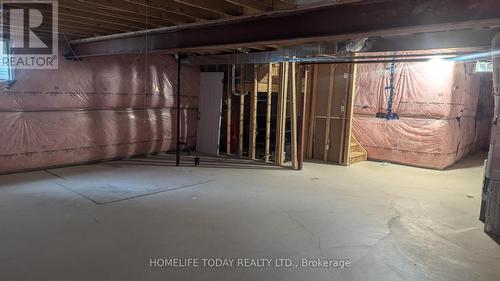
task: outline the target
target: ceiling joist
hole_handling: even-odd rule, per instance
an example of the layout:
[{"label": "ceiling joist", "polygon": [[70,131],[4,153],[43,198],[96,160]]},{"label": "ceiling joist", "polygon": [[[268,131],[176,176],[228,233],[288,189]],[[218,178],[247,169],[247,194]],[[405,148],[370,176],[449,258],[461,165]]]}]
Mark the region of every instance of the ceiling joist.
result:
[{"label": "ceiling joist", "polygon": [[208,1],[204,0],[174,0],[175,2],[180,3],[198,8],[203,9],[217,13],[223,16],[238,16],[245,15],[244,7],[222,0],[212,0]]},{"label": "ceiling joist", "polygon": [[[72,41],[72,45],[80,57],[101,55],[135,53],[146,48],[148,52],[167,51],[172,52],[193,50],[228,49],[241,49],[257,45],[264,46],[299,44],[321,40],[343,40],[374,36],[395,36],[422,33],[500,26],[500,2],[496,0],[415,0],[411,1],[395,0],[388,1],[325,6],[301,11],[291,11],[267,14],[262,16],[231,20],[220,24],[204,24],[177,29],[175,28],[161,29],[146,33],[142,32],[126,35],[118,35],[99,38]],[[202,1],[196,0],[175,0],[194,3]]]},{"label": "ceiling joist", "polygon": [[58,0],[59,23],[64,31],[64,36],[75,38],[86,38],[101,35],[108,35],[189,24],[196,23],[203,23],[220,20],[227,20],[233,17],[244,16],[290,8],[296,6],[283,0],[163,0]]}]

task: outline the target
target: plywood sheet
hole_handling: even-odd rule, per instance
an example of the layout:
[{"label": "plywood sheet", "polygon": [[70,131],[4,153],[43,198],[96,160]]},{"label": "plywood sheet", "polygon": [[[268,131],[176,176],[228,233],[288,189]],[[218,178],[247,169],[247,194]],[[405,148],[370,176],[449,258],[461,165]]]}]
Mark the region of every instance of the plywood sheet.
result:
[{"label": "plywood sheet", "polygon": [[339,163],[341,159],[340,160],[341,155],[342,147],[341,148],[342,142],[341,140],[343,135],[342,127],[342,123],[343,121],[339,119],[331,119],[330,124],[330,141],[328,155],[328,161]]},{"label": "plywood sheet", "polygon": [[330,87],[331,69],[330,65],[325,64],[318,66],[317,81],[316,95],[315,102],[315,116],[327,116],[327,108],[328,104],[327,101],[330,94]]},{"label": "plywood sheet", "polygon": [[323,160],[323,157],[325,149],[325,135],[326,119],[322,118],[316,118],[315,123],[314,131],[313,146],[313,159],[319,160]]}]

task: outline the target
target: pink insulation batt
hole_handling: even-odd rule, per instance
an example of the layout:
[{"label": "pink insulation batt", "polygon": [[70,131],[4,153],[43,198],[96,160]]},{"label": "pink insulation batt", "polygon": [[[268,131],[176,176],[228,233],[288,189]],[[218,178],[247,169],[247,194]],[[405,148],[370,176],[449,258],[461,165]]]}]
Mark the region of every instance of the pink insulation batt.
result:
[{"label": "pink insulation batt", "polygon": [[387,106],[388,90],[384,90],[389,84],[388,64],[358,64],[355,85],[354,123],[353,128],[354,135],[367,151],[369,159],[398,163],[429,168],[442,169],[449,167],[468,154],[476,149],[476,143],[489,136],[489,132],[479,128],[476,118],[480,89],[479,85],[480,75],[473,73],[473,64],[456,63],[436,60],[436,61],[412,63],[396,63],[394,111],[400,116],[400,120],[387,120],[374,117],[377,112],[385,112]]},{"label": "pink insulation batt", "polygon": [[[143,55],[124,55],[87,58],[81,61],[66,60],[61,57],[58,70],[16,70],[15,75],[16,83],[9,89],[3,89],[0,98],[0,173],[12,172],[125,157],[155,152],[172,150],[175,146],[176,119],[177,63],[173,56],[156,54],[147,56]],[[182,139],[194,145],[196,131],[199,85],[199,69],[185,66],[181,74]]]}]

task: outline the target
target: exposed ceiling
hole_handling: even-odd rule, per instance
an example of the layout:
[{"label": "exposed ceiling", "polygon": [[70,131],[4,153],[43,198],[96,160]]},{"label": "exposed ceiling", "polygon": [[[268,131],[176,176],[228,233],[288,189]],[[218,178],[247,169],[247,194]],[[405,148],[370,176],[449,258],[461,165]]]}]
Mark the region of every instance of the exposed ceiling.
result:
[{"label": "exposed ceiling", "polygon": [[[483,47],[490,45],[492,28],[500,26],[500,2],[496,0],[366,0],[359,3],[344,5],[331,5],[333,2],[314,2],[323,4],[319,7],[302,9],[302,4],[289,11],[276,12],[240,17],[225,17],[223,22],[180,25],[152,30],[82,39],[70,41],[71,49],[65,56],[81,58],[91,56],[145,52],[182,53],[186,55],[225,55],[225,60],[241,54],[259,53],[257,59],[279,56],[295,56],[325,54],[335,54],[342,50],[342,44],[366,38],[375,39],[381,51],[406,50],[437,48]],[[328,45],[325,50],[321,42],[335,43],[333,49]],[[269,53],[278,50],[280,53]]]},{"label": "exposed ceiling", "polygon": [[[329,5],[361,1],[358,0],[234,0],[58,0],[58,13],[59,31],[62,37],[70,40],[145,30],[166,27],[171,27],[184,25],[228,20],[238,17],[253,16],[265,13],[288,10],[294,10],[317,5]],[[8,5],[16,6],[15,2]]]},{"label": "exposed ceiling", "polygon": [[164,27],[223,20],[236,17],[256,15],[262,13],[299,8],[292,0],[59,0],[59,32],[69,39],[84,38],[129,32]]}]

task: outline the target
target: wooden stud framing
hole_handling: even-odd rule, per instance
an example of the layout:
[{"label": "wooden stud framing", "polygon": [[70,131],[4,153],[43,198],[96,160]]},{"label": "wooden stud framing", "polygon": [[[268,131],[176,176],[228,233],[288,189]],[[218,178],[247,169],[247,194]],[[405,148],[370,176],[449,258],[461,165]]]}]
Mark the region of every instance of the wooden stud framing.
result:
[{"label": "wooden stud framing", "polygon": [[231,153],[231,141],[232,137],[231,130],[232,108],[232,65],[228,65],[227,86],[227,99],[226,124],[226,154],[230,155]]},{"label": "wooden stud framing", "polygon": [[239,157],[243,156],[244,134],[244,120],[245,110],[244,112],[245,107],[244,82],[244,65],[241,65],[240,70],[240,97],[239,128],[239,138],[238,153]]},{"label": "wooden stud framing", "polygon": [[[347,116],[348,111],[347,107],[351,105],[349,100],[351,87],[350,85],[351,73],[351,65],[346,65],[347,69],[347,79],[349,79],[346,84],[346,90],[344,94],[344,104],[342,105],[344,109],[341,113],[340,119],[342,124],[340,134],[341,132],[338,163],[346,165],[346,161],[344,161],[346,152],[345,148],[346,138],[346,134],[347,134],[346,130],[348,115]],[[344,75],[344,79],[346,79],[345,74]]]},{"label": "wooden stud framing", "polygon": [[310,104],[309,127],[308,135],[307,150],[307,158],[311,159],[313,156],[313,149],[314,135],[315,117],[315,113],[316,109],[315,108],[317,91],[318,77],[318,73],[319,69],[318,65],[314,65],[312,75],[313,76],[312,80],[313,86],[312,84],[311,100]]},{"label": "wooden stud framing", "polygon": [[276,131],[275,152],[275,162],[277,165],[281,165],[281,154],[280,152],[282,148],[281,145],[281,137],[282,131],[281,127],[282,123],[281,121],[282,109],[283,89],[284,73],[284,63],[282,63],[279,67],[280,90],[278,93],[277,105],[276,126]]},{"label": "wooden stud framing", "polygon": [[292,61],[291,66],[291,84],[290,99],[291,105],[290,103],[291,123],[291,155],[292,165],[293,169],[298,169],[298,150],[297,148],[298,144],[297,139],[298,135],[297,130],[297,96],[296,73],[296,63]]},{"label": "wooden stud framing", "polygon": [[251,93],[250,102],[251,102],[250,107],[250,122],[249,131],[250,129],[249,136],[249,158],[254,161],[256,157],[256,145],[257,123],[257,109],[258,87],[258,77],[259,65],[255,63],[253,74],[253,88]]},{"label": "wooden stud framing", "polygon": [[303,169],[306,139],[307,116],[309,116],[308,111],[309,106],[308,104],[309,86],[310,70],[309,66],[305,66],[304,73],[304,82],[300,89],[303,90],[302,110],[302,114],[300,136],[300,149],[298,159],[299,170]]},{"label": "wooden stud framing", "polygon": [[285,162],[285,150],[286,128],[286,121],[288,117],[288,97],[289,91],[288,87],[289,83],[289,77],[290,63],[286,62],[288,63],[285,63],[285,78],[284,76],[285,81],[283,84],[285,87],[284,91],[283,106],[283,110],[282,121],[283,123],[282,128],[283,130],[281,136],[281,164],[282,166]]},{"label": "wooden stud framing", "polygon": [[267,97],[266,118],[266,130],[265,151],[265,161],[269,163],[270,155],[270,143],[271,125],[272,103],[272,72],[273,64],[269,62],[268,69],[268,82]]},{"label": "wooden stud framing", "polygon": [[331,114],[331,110],[334,91],[335,65],[332,64],[330,67],[329,92],[328,100],[327,105],[327,110],[325,132],[325,139],[324,143],[325,145],[323,159],[324,161],[328,161],[328,153],[331,148],[330,147],[330,136]]},{"label": "wooden stud framing", "polygon": [[280,79],[281,85],[279,94],[278,99],[277,124],[276,135],[276,145],[275,156],[277,165],[284,165],[284,153],[285,139],[287,107],[286,100],[287,102],[288,84],[288,63],[282,63],[281,68],[280,75]]},{"label": "wooden stud framing", "polygon": [[289,63],[287,62],[284,66],[284,78],[283,87],[284,85],[282,104],[282,111],[281,120],[282,124],[281,127],[280,142],[281,146],[280,155],[280,165],[283,165],[285,161],[285,150],[286,128],[286,123],[288,115],[287,112],[288,93],[289,79]]},{"label": "wooden stud framing", "polygon": [[347,114],[348,118],[346,127],[346,137],[345,135],[346,140],[345,151],[346,151],[345,156],[345,161],[346,165],[350,165],[351,150],[352,132],[352,127],[354,115],[354,110],[353,110],[356,88],[356,82],[355,82],[357,74],[357,64],[353,64],[351,73],[350,78],[350,88],[348,100],[349,102],[347,106]]}]

